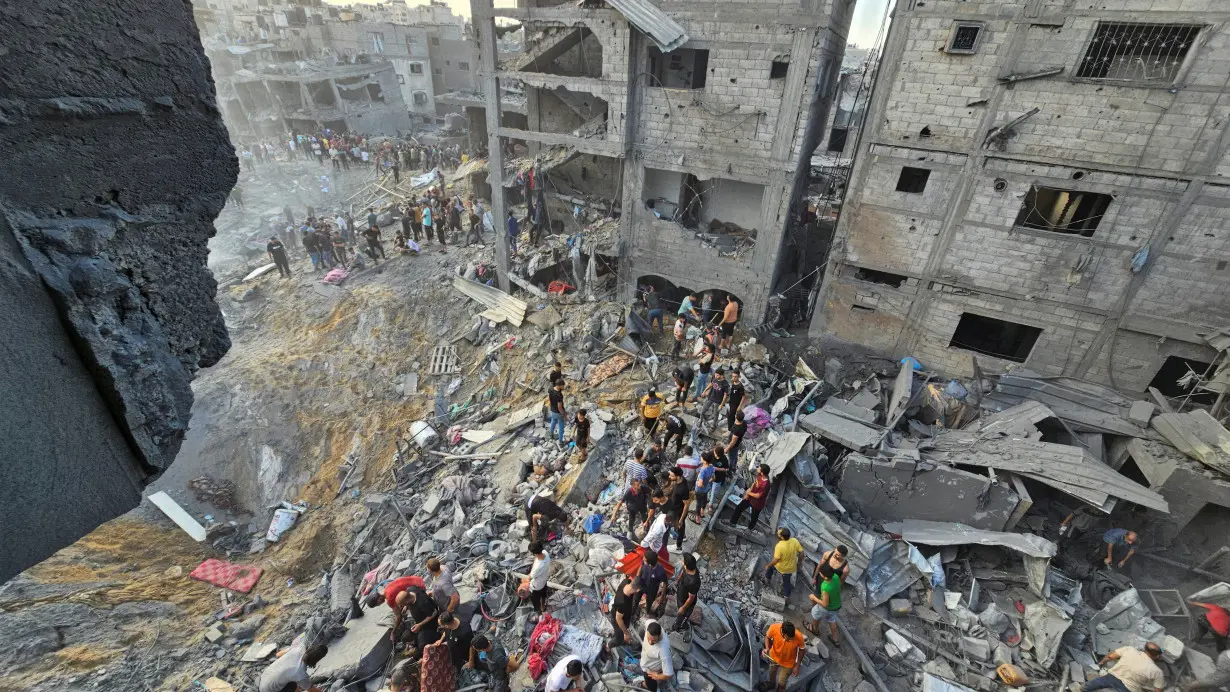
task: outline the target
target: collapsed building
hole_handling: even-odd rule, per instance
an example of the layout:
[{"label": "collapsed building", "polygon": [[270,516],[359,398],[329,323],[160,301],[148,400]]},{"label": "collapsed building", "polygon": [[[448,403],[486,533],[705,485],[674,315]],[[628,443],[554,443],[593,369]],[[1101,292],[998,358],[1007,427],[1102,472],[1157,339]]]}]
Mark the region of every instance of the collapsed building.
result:
[{"label": "collapsed building", "polygon": [[[714,22],[712,9],[685,4],[611,3],[605,6],[537,4],[519,8],[495,8],[481,1],[472,4],[481,57],[491,171],[508,182],[529,172],[530,188],[542,173],[548,199],[588,197],[598,215],[609,216],[618,210],[620,295],[631,301],[640,285],[654,283],[676,301],[687,291],[719,291],[742,302],[748,325],[760,322],[775,284],[803,274],[793,213],[807,185],[811,155],[819,142],[840,64],[852,9],[848,3],[823,3],[803,8],[785,4],[777,14],[765,16],[765,7],[720,2],[722,17]],[[495,18],[519,19],[526,29],[523,53],[498,62]],[[518,128],[498,105],[509,82],[521,84],[526,100],[526,125]],[[580,195],[550,187],[562,173],[578,184]],[[492,195],[496,216],[504,219],[507,204],[503,189]],[[545,166],[534,161],[552,148],[568,152]],[[565,213],[552,218],[573,233]],[[505,165],[509,158],[523,160],[523,165]],[[582,205],[565,203],[570,212]]]},{"label": "collapsed building", "polygon": [[1189,369],[1204,374],[1216,353],[1201,336],[1227,324],[1230,250],[1223,228],[1230,222],[1230,189],[1222,179],[1230,169],[1230,130],[1218,105],[1227,93],[1224,64],[1230,59],[1223,2],[1154,3],[1141,0],[1085,12],[1039,3],[910,3],[899,5],[889,32],[820,298],[810,335],[859,344],[899,357],[909,355],[948,374],[972,375],[971,353],[985,370],[999,372],[1021,364],[1040,374],[1082,377],[1129,393],[1155,386],[1168,396],[1183,393],[1174,383]]}]

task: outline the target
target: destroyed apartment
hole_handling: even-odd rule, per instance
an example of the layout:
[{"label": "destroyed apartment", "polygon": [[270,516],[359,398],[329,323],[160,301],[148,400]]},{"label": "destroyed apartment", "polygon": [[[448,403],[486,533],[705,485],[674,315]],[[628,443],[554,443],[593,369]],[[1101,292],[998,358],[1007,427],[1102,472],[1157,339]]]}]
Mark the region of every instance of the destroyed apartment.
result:
[{"label": "destroyed apartment", "polygon": [[0,514],[0,692],[658,692],[934,692],[1230,690],[1230,12],[1222,0],[1120,0],[1095,6],[1050,2],[542,0],[404,3],[255,0],[39,2],[7,15],[0,140],[10,159],[0,186],[8,356]]}]

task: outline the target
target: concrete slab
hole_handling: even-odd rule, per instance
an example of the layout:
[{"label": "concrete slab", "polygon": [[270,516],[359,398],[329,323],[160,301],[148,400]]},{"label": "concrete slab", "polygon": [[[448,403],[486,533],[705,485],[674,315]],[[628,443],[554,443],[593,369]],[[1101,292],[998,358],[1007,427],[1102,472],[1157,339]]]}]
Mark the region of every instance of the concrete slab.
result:
[{"label": "concrete slab", "polygon": [[798,422],[804,430],[831,440],[856,451],[860,451],[877,445],[883,437],[883,431],[842,416],[831,410],[827,411],[823,409],[801,417]]},{"label": "concrete slab", "polygon": [[875,424],[877,417],[877,413],[869,408],[857,405],[851,402],[839,399],[830,398],[821,409],[832,411],[849,418],[868,424]]},{"label": "concrete slab", "polygon": [[1131,406],[1128,413],[1129,420],[1139,423],[1143,426],[1149,423],[1156,409],[1153,403],[1146,401],[1135,401]]},{"label": "concrete slab", "polygon": [[329,652],[312,671],[314,677],[339,678],[349,680],[372,675],[379,671],[392,653],[392,643],[388,637],[393,621],[393,611],[382,601],[378,606],[366,610],[363,618],[349,620],[346,625],[346,633],[328,644]]}]

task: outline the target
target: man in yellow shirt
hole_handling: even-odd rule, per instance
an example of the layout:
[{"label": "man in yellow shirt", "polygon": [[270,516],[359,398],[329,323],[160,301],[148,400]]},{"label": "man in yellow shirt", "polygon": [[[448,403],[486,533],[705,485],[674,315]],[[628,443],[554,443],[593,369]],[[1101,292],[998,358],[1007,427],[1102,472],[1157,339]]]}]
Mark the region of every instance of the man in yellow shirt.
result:
[{"label": "man in yellow shirt", "polygon": [[658,420],[663,411],[664,403],[664,399],[660,397],[654,388],[650,388],[647,393],[642,399],[640,403],[640,411],[647,438],[654,439]]},{"label": "man in yellow shirt", "polygon": [[800,555],[805,551],[798,539],[792,537],[789,528],[779,528],[777,532],[778,541],[774,549],[774,557],[765,567],[764,578],[766,582],[770,582],[774,569],[782,576],[783,595],[788,605],[791,595],[793,578],[798,568]]},{"label": "man in yellow shirt", "polygon": [[800,671],[800,665],[805,639],[792,623],[784,622],[771,625],[767,631],[762,656],[768,659],[770,663],[769,682],[776,685],[777,692],[784,692],[791,675],[797,676]]}]

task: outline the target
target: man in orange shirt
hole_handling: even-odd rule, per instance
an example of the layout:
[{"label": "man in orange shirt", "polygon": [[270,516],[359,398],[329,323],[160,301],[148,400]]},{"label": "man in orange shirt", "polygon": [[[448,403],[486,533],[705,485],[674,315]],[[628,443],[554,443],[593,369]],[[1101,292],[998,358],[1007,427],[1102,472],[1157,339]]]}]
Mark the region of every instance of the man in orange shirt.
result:
[{"label": "man in orange shirt", "polygon": [[800,666],[805,639],[791,622],[772,624],[767,630],[763,655],[770,660],[769,682],[776,684],[777,692],[784,692],[791,676],[799,676]]}]

